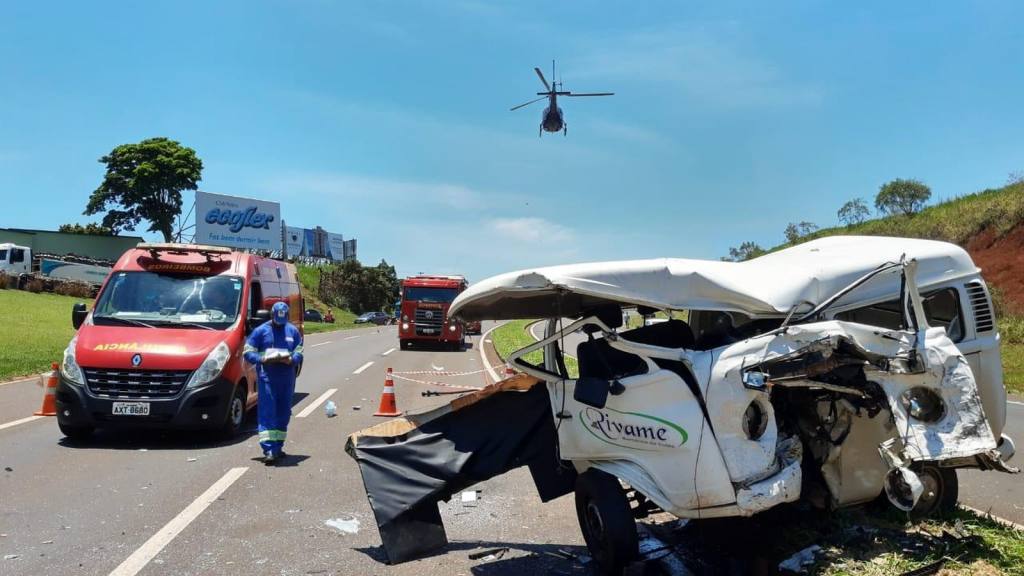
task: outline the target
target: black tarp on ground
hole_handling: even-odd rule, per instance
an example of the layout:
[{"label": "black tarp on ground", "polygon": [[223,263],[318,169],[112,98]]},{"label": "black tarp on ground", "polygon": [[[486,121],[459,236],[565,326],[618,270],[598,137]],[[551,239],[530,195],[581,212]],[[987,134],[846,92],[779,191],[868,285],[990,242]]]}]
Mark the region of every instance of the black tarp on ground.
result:
[{"label": "black tarp on ground", "polygon": [[570,464],[558,462],[557,441],[547,389],[542,383],[525,392],[511,391],[499,392],[470,405],[440,416],[404,434],[390,437],[361,436],[357,434],[349,439],[345,450],[358,462],[365,487],[389,561],[393,564],[413,559],[448,544],[437,503],[474,484],[524,465],[528,465],[541,498],[544,502],[573,491],[576,473]]}]

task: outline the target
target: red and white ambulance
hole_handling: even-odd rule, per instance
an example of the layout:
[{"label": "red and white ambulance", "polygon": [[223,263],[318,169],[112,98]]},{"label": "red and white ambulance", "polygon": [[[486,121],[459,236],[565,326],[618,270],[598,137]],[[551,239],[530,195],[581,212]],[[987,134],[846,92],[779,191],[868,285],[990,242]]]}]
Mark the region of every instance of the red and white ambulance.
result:
[{"label": "red and white ambulance", "polygon": [[105,281],[90,312],[84,304],[76,304],[72,319],[77,331],[64,353],[56,397],[59,428],[72,439],[86,438],[97,428],[142,427],[184,429],[215,429],[231,436],[241,427],[246,411],[256,403],[257,387],[254,368],[243,360],[242,351],[248,332],[269,318],[269,310],[276,301],[288,303],[292,321],[301,331],[303,303],[296,271],[292,264],[220,247],[179,244],[141,244],[121,256]]}]

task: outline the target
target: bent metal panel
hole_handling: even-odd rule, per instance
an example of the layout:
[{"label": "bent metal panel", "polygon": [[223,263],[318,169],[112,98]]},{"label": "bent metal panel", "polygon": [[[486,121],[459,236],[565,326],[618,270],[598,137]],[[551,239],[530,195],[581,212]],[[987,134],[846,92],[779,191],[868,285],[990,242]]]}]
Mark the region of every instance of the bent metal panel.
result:
[{"label": "bent metal panel", "polygon": [[224,246],[245,249],[280,250],[282,245],[280,210],[280,203],[196,191],[196,226],[195,243]]}]

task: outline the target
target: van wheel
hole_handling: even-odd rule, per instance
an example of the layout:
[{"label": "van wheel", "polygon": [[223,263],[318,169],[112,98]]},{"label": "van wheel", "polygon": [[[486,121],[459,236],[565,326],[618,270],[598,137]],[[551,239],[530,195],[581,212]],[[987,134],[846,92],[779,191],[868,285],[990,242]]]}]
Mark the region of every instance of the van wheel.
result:
[{"label": "van wheel", "polygon": [[74,426],[63,424],[58,421],[58,425],[61,432],[69,439],[75,441],[84,441],[91,437],[94,431],[94,427],[90,426]]},{"label": "van wheel", "polygon": [[230,438],[240,433],[245,419],[246,411],[245,398],[246,386],[243,382],[236,386],[235,392],[229,403],[224,423],[221,430],[221,435],[226,438]]},{"label": "van wheel", "polygon": [[939,467],[932,464],[918,464],[911,467],[923,484],[924,489],[916,505],[910,513],[911,518],[918,520],[937,515],[946,514],[955,510],[958,499],[958,480],[956,469]]},{"label": "van wheel", "polygon": [[575,487],[575,500],[578,519],[587,546],[598,566],[601,574],[621,574],[626,565],[636,558],[639,552],[637,529],[625,492],[616,477],[598,469],[592,468],[578,476]]}]

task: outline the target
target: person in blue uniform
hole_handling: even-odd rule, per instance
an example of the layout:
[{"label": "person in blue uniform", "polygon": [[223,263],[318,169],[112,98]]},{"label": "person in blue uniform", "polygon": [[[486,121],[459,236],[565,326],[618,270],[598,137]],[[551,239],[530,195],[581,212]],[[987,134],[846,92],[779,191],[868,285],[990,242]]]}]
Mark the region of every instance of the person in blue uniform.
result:
[{"label": "person in blue uniform", "polygon": [[256,366],[258,381],[258,433],[266,464],[271,465],[284,456],[283,447],[290,418],[296,375],[303,359],[303,347],[302,334],[294,325],[288,322],[289,308],[285,302],[277,302],[272,307],[271,320],[257,327],[248,337],[244,350],[245,359]]}]

